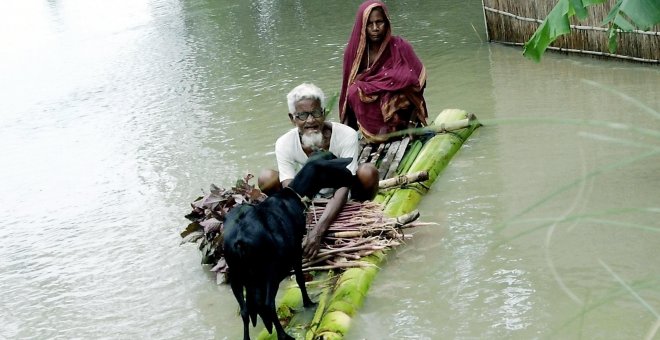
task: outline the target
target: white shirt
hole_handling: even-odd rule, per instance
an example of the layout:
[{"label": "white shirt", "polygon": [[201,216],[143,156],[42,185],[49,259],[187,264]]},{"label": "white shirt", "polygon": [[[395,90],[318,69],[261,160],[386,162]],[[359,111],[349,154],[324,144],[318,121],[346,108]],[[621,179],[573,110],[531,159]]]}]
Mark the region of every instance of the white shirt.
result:
[{"label": "white shirt", "polygon": [[[300,140],[297,126],[277,139],[275,146],[275,153],[278,166],[279,176],[280,181],[292,179],[307,161],[308,157],[303,150]],[[345,167],[350,170],[352,174],[356,174],[359,148],[358,135],[356,131],[349,127],[343,124],[332,122],[332,132],[330,140],[329,151],[339,158],[351,158],[354,160]]]}]

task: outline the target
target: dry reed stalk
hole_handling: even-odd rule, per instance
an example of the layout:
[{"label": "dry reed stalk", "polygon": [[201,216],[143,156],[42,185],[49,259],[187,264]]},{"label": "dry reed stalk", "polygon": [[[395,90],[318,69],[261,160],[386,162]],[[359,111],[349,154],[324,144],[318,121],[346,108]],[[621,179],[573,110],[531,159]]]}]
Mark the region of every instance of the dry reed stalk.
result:
[{"label": "dry reed stalk", "polygon": [[[356,202],[350,201],[340,213],[336,220],[328,229],[316,257],[312,259],[304,259],[303,264],[304,271],[344,268],[363,265],[354,262],[375,252],[400,245],[406,237],[400,230],[434,223],[414,223],[420,214],[415,212],[396,218],[385,217],[381,205],[373,202]],[[315,199],[308,212],[308,227],[313,227],[314,222],[323,212],[328,201],[327,199]]]}]

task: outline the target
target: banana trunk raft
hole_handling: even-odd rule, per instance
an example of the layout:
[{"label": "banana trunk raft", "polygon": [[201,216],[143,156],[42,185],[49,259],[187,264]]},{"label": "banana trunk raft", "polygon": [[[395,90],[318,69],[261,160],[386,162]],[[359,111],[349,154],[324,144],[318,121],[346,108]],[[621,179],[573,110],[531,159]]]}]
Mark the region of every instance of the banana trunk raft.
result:
[{"label": "banana trunk raft", "polygon": [[[278,316],[289,333],[299,339],[341,339],[349,328],[351,320],[361,305],[388,249],[400,245],[405,238],[411,236],[403,234],[403,229],[424,225],[415,221],[419,215],[414,209],[452,157],[479,124],[474,116],[460,110],[445,110],[426,128],[400,132],[405,135],[411,133],[416,135],[413,141],[408,137],[388,143],[364,145],[360,157],[360,163],[369,162],[376,165],[380,174],[379,192],[373,202],[348,202],[327,231],[318,254],[315,258],[303,260],[303,271],[308,274],[307,290],[317,303],[315,309],[303,309],[300,290],[294,282],[283,283],[278,304]],[[211,185],[210,191],[191,204],[192,212],[185,216],[191,222],[181,233],[182,243],[196,243],[202,254],[202,264],[211,265],[211,271],[216,273],[218,283],[227,282],[227,268],[222,247],[224,215],[238,203],[260,203],[266,196],[248,182],[254,177],[248,174],[245,178],[239,179],[234,187],[225,189]],[[314,199],[308,213],[308,226],[314,225],[316,216],[321,216],[327,200]],[[259,335],[260,339],[276,338],[263,330]]]},{"label": "banana trunk raft", "polygon": [[[385,216],[392,218],[399,227],[406,224],[410,218],[421,199],[428,191],[437,177],[464,142],[480,124],[473,115],[461,110],[448,109],[441,112],[435,120],[425,129],[423,138],[417,138],[412,142],[406,137],[399,141],[377,145],[366,145],[361,153],[360,162],[372,162],[377,165],[382,179],[379,192],[374,202],[380,203],[379,208]],[[286,281],[281,288],[277,311],[282,323],[286,325],[286,332],[298,339],[343,339],[357,311],[362,305],[372,282],[379,270],[379,264],[385,259],[387,251],[397,242],[377,248],[371,248],[369,256],[360,256],[360,265],[343,268],[339,265],[329,270],[323,267],[307,267],[312,279],[306,286],[316,304],[316,310],[303,309],[300,290],[294,282]],[[276,333],[269,334],[264,328],[257,339],[276,339]],[[415,177],[422,173],[422,181],[410,181]],[[393,188],[384,188],[388,181],[395,184]]]}]

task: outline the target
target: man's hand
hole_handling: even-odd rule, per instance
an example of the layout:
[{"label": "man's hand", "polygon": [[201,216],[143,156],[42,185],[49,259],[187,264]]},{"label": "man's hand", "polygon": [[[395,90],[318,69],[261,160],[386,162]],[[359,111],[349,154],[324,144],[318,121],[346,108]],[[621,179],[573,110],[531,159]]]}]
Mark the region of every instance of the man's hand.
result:
[{"label": "man's hand", "polygon": [[322,238],[332,222],[335,220],[341,209],[345,204],[347,200],[349,191],[349,187],[343,187],[336,190],[334,196],[330,198],[323,213],[314,227],[308,232],[306,237],[303,241],[303,254],[307,259],[311,259],[318,254],[320,247]]},{"label": "man's hand", "polygon": [[314,258],[318,253],[320,246],[322,236],[318,234],[317,228],[316,227],[310,230],[304,239],[302,244],[303,248],[303,253],[304,257],[310,260]]}]

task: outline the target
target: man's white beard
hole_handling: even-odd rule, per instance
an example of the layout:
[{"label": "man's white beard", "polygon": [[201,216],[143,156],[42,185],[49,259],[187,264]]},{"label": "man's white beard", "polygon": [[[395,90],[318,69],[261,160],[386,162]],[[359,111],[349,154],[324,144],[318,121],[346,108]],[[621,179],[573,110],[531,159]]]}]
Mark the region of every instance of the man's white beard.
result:
[{"label": "man's white beard", "polygon": [[319,149],[322,147],[323,137],[322,133],[317,131],[318,132],[314,132],[307,134],[303,134],[301,137],[301,142],[303,146],[304,147],[308,147],[314,149]]}]

